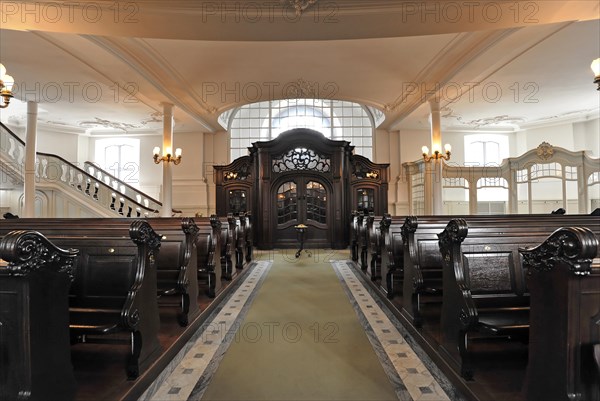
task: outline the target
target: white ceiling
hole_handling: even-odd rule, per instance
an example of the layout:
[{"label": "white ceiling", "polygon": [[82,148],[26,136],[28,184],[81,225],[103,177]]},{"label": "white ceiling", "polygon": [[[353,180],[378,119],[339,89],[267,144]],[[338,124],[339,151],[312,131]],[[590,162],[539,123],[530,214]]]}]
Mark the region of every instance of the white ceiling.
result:
[{"label": "white ceiling", "polygon": [[[439,99],[445,129],[511,130],[568,118],[586,119],[598,117],[600,97],[592,82],[591,61],[600,56],[600,3],[596,1],[446,2],[418,2],[337,0],[318,0],[296,16],[289,0],[271,2],[238,1],[202,2],[184,0],[164,2],[149,0],[136,2],[106,3],[89,2],[85,9],[68,2],[10,2],[12,8],[3,5],[0,14],[0,60],[16,80],[15,98],[40,102],[40,124],[75,133],[153,133],[161,130],[161,102],[175,104],[176,132],[221,131],[217,119],[221,112],[250,102],[283,98],[296,95],[357,101],[384,110],[386,117],[382,129],[428,128],[428,100]],[[0,111],[1,120],[25,125],[25,107],[16,103]]]}]

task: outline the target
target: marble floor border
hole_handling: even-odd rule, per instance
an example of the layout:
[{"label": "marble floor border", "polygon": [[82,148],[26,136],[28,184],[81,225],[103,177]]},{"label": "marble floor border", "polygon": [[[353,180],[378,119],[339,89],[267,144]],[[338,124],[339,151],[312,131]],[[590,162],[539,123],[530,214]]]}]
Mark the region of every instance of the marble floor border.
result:
[{"label": "marble floor border", "polygon": [[378,356],[387,375],[395,389],[399,400],[405,401],[463,400],[460,394],[403,327],[394,315],[380,301],[378,297],[366,282],[364,277],[353,268],[353,262],[346,260],[330,261],[343,286],[375,351]]},{"label": "marble floor border", "polygon": [[272,261],[258,261],[251,266],[249,271],[245,276],[212,313],[162,373],[138,400],[143,401],[176,401],[199,400],[218,366],[224,354],[231,343],[240,324],[244,318],[266,276],[272,265]]}]

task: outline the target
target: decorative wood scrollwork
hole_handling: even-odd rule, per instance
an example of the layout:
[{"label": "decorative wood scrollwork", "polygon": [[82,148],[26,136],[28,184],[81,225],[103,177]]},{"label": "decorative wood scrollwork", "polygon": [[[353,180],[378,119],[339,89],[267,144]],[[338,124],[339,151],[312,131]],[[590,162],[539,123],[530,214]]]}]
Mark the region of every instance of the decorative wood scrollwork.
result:
[{"label": "decorative wood scrollwork", "polygon": [[130,230],[130,236],[135,244],[146,244],[151,250],[156,250],[160,247],[161,243],[161,236],[157,234],[147,222],[139,220],[135,220],[131,225]]},{"label": "decorative wood scrollwork", "polygon": [[235,169],[235,171],[223,171],[223,179],[225,182],[230,181],[243,181],[247,180],[251,178],[251,167],[250,163],[244,162]]},{"label": "decorative wood scrollwork", "polygon": [[272,171],[275,173],[280,173],[290,171],[315,171],[323,173],[331,172],[331,159],[325,156],[318,154],[314,150],[305,148],[295,148],[280,156],[272,158]]},{"label": "decorative wood scrollwork", "polygon": [[569,266],[570,271],[577,275],[589,275],[591,272],[591,264],[593,259],[596,255],[598,247],[598,241],[593,232],[586,228],[574,227],[557,229],[545,242],[533,248],[520,248],[519,251],[522,254],[524,267],[540,272],[552,270],[558,263],[563,263]]},{"label": "decorative wood scrollwork", "polygon": [[407,244],[408,242],[408,235],[415,232],[418,226],[418,221],[416,216],[408,216],[405,220],[405,222],[402,227],[401,229],[401,233],[403,244]]},{"label": "decorative wood scrollwork", "polygon": [[468,225],[464,219],[453,219],[448,224],[442,233],[438,234],[440,251],[444,260],[449,263],[451,259],[452,246],[460,246],[468,234]]},{"label": "decorative wood scrollwork", "polygon": [[380,177],[381,173],[377,169],[373,169],[373,168],[355,158],[354,162],[352,166],[352,174],[353,178],[358,179],[371,179],[376,180]]},{"label": "decorative wood scrollwork", "polygon": [[57,247],[41,234],[35,231],[20,231],[9,232],[0,242],[0,258],[9,262],[7,268],[11,275],[20,276],[26,276],[36,271],[47,270],[67,274],[72,282],[74,278],[74,270],[76,258],[80,251],[74,249],[64,250]]}]

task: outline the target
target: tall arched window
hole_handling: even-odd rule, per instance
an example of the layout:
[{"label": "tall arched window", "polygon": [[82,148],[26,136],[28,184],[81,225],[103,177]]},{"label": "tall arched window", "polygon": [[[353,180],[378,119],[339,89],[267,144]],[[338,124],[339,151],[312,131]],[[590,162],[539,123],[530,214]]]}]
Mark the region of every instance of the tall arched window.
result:
[{"label": "tall arched window", "polygon": [[107,138],[97,140],[95,144],[95,162],[103,169],[128,184],[137,187],[139,184],[140,139],[126,138]]},{"label": "tall arched window", "polygon": [[[467,135],[464,137],[465,149],[465,166],[499,166],[505,158],[509,157],[509,140],[508,136],[491,134],[476,134],[474,135]],[[496,185],[489,182],[478,184],[478,202],[508,202],[508,192],[504,186],[500,184]],[[465,200],[468,200],[468,191],[465,191]],[[487,207],[485,205],[480,206]]]},{"label": "tall arched window", "polygon": [[262,102],[251,104],[223,113],[218,120],[229,131],[231,140],[230,144],[231,160],[247,155],[247,149],[253,142],[271,140],[283,132],[296,128],[308,128],[321,132],[325,136],[332,139],[341,139],[349,141],[355,148],[355,153],[372,159],[372,151],[373,135],[375,128],[383,122],[384,114],[378,110],[355,103],[344,101],[321,99],[287,99],[282,100]]}]

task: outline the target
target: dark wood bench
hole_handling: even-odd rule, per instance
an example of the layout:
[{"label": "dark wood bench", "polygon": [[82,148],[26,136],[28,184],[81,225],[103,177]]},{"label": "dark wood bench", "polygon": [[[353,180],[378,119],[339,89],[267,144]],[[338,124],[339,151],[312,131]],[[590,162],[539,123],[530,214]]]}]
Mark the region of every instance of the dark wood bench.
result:
[{"label": "dark wood bench", "polygon": [[[160,237],[146,221],[127,219],[16,219],[0,226],[0,231],[13,224],[30,224],[37,220],[37,229],[59,247],[79,249],[80,253],[69,297],[70,330],[72,342],[113,342],[113,338],[107,339],[107,334],[124,333],[128,336],[121,342],[131,344],[126,368],[128,377],[134,379],[148,366],[160,351],[160,345],[158,340],[159,318],[157,295],[156,259],[160,245]],[[122,220],[123,224],[114,220]]]},{"label": "dark wood bench", "polygon": [[[161,252],[157,254],[156,272],[157,280],[157,294],[162,298],[159,305],[171,305],[173,301],[164,301],[171,295],[181,296],[180,311],[177,317],[180,325],[185,326],[200,313],[197,302],[198,290],[196,267],[197,251],[195,247],[195,238],[198,228],[193,219],[189,218],[144,218],[163,238]],[[88,236],[93,226],[93,235],[121,235],[126,234],[129,227],[134,220],[130,218],[60,218],[54,219],[32,218],[10,220],[0,227],[0,234],[9,229],[35,227],[44,233],[63,234],[73,236]],[[59,232],[52,230],[56,226],[60,227]]]},{"label": "dark wood bench", "polygon": [[535,231],[541,236],[546,236],[562,226],[593,224],[587,215],[545,215],[509,215],[487,216],[424,216],[420,217],[408,216],[402,228],[402,236],[404,243],[404,274],[402,312],[417,328],[423,324],[422,306],[427,303],[438,304],[442,301],[443,285],[443,272],[441,256],[438,244],[438,234],[444,230],[449,221],[453,218],[462,218],[468,220],[470,236],[479,235],[501,235],[508,230],[517,231],[525,235],[532,235]]},{"label": "dark wood bench", "polygon": [[248,256],[248,249],[246,241],[246,218],[245,213],[240,213],[236,216],[235,239],[235,265],[236,269],[242,270]]},{"label": "dark wood bench", "polygon": [[363,223],[364,213],[357,211],[353,211],[351,217],[350,237],[350,241],[351,259],[358,263],[359,261],[359,250],[361,247],[361,227]]},{"label": "dark wood bench", "polygon": [[199,229],[198,235],[196,241],[196,246],[198,250],[197,267],[198,280],[206,282],[206,294],[213,299],[222,289],[221,281],[223,273],[221,265],[222,253],[224,247],[223,242],[227,240],[223,236],[223,225],[217,216],[213,215],[208,218],[196,218]]},{"label": "dark wood bench", "polygon": [[402,235],[402,226],[404,225],[406,217],[395,217],[385,214],[379,223],[381,237],[380,241],[381,265],[381,273],[382,281],[380,287],[388,299],[393,299],[396,294],[401,293],[404,280],[404,241]]},{"label": "dark wood bench", "polygon": [[50,399],[73,400],[76,388],[76,384],[71,361],[71,352],[69,340],[69,315],[68,296],[75,269],[77,250],[64,250],[57,247],[38,232],[30,231],[13,231],[4,236],[0,242],[0,258],[8,262],[7,266],[0,265],[0,400],[46,400]]},{"label": "dark wood bench", "polygon": [[369,213],[367,220],[365,231],[366,251],[366,259],[368,267],[366,271],[367,275],[370,277],[371,281],[376,281],[382,278],[382,249],[383,239],[381,229],[381,222],[384,216],[376,216],[372,213]]},{"label": "dark wood bench", "polygon": [[196,247],[197,239],[200,229],[192,218],[149,218],[145,219],[161,236],[161,247],[157,257],[157,287],[159,298],[159,306],[163,304],[170,305],[169,298],[176,296],[180,298],[179,305],[178,321],[181,326],[185,326],[199,315],[200,311],[198,304],[198,288],[197,267],[198,251]]},{"label": "dark wood bench", "polygon": [[221,235],[221,257],[222,277],[226,280],[232,280],[237,272],[234,266],[233,259],[237,252],[237,222],[235,217],[230,213],[222,224]]},{"label": "dark wood bench", "polygon": [[521,263],[519,248],[537,244],[545,240],[556,228],[556,220],[538,220],[534,226],[528,218],[518,219],[490,221],[485,224],[476,225],[481,221],[470,221],[468,226],[464,219],[453,219],[439,236],[439,247],[443,263],[443,300],[441,310],[442,350],[464,378],[472,379],[474,370],[470,342],[471,337],[502,337],[518,339],[526,342],[529,332],[530,297],[526,281],[527,270]]},{"label": "dark wood bench", "polygon": [[592,261],[598,254],[598,238],[588,229],[576,227],[559,229],[540,245],[529,249],[521,249],[523,264],[528,271],[528,286],[530,293],[530,318],[529,355],[524,390],[527,400],[535,401],[558,400],[562,401],[581,400],[600,400],[600,354],[595,355],[600,346],[600,260]]},{"label": "dark wood bench", "polygon": [[253,257],[253,233],[252,216],[250,212],[244,214],[240,214],[240,223],[242,228],[243,236],[243,245],[245,248],[245,262],[248,263],[252,261]]}]

